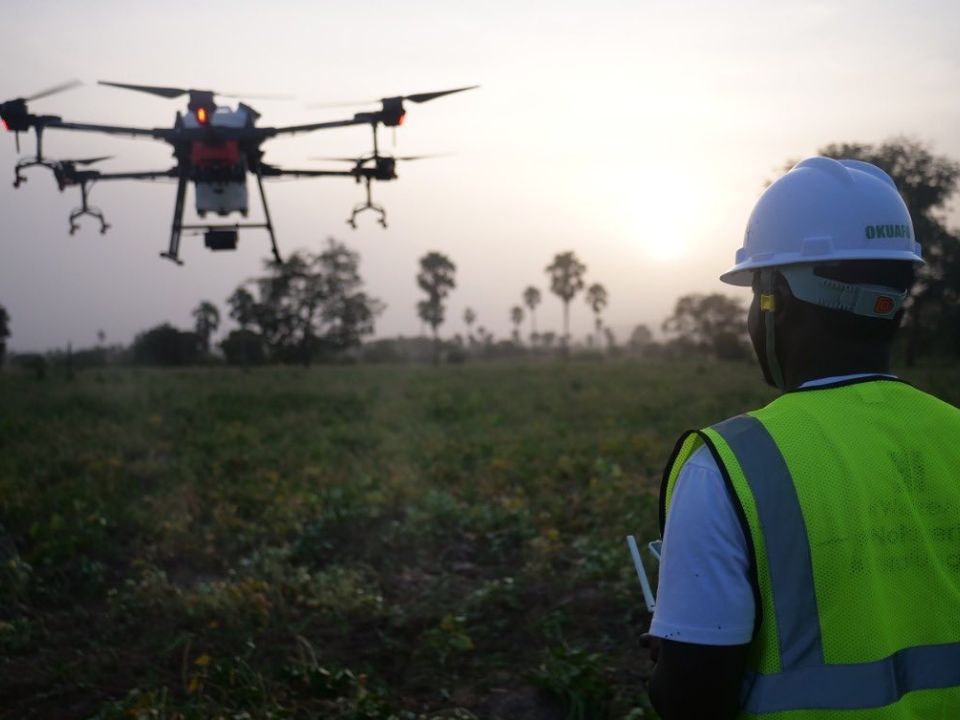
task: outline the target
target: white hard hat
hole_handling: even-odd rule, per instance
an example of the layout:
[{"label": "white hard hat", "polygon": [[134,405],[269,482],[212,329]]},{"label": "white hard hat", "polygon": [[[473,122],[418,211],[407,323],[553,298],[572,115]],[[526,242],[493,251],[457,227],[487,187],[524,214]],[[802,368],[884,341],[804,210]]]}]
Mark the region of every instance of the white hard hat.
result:
[{"label": "white hard hat", "polygon": [[758,269],[849,260],[898,260],[922,263],[921,248],[914,238],[913,226],[907,208],[890,176],[878,167],[862,161],[813,157],[800,162],[768,188],[758,201],[749,219],[743,247],[737,251],[735,265],[719,278],[732,285],[751,286],[753,272]]}]

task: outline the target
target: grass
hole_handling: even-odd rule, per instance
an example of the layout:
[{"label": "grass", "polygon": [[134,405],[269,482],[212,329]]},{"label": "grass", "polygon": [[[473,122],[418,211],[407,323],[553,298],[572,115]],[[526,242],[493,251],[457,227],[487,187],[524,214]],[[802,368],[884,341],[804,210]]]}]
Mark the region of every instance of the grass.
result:
[{"label": "grass", "polygon": [[[444,718],[501,717],[652,718],[643,690],[650,663],[637,642],[648,621],[623,538],[628,532],[654,537],[660,471],[678,434],[766,402],[772,396],[749,365],[573,362],[489,364],[445,368],[379,367],[266,368],[251,372],[206,368],[178,371],[114,369],[37,382],[24,373],[0,372],[0,718]],[[960,369],[931,367],[906,376],[957,404]]]}]

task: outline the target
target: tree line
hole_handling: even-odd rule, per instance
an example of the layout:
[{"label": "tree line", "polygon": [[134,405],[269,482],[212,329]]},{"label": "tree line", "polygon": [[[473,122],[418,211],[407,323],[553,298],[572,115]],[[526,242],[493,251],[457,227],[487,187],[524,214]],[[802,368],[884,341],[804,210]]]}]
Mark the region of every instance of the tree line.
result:
[{"label": "tree line", "polygon": [[[455,276],[456,266],[450,258],[433,250],[421,258],[416,284],[426,293],[426,298],[417,303],[417,313],[422,322],[431,328],[433,339],[433,363],[440,364],[443,345],[438,333],[446,318],[446,301],[451,291],[456,287]],[[586,267],[572,251],[558,253],[546,268],[551,290],[563,303],[564,331],[561,340],[561,351],[566,352],[569,348],[569,307],[572,300],[585,286]],[[467,328],[466,338],[455,334],[452,342],[454,354],[480,346],[489,348],[494,342],[493,335],[482,326],[478,326],[475,335],[473,327],[478,318],[476,311],[467,306],[462,316]],[[588,304],[595,315],[595,327],[598,334],[603,326],[601,314],[608,303],[608,291],[599,283],[593,283],[587,289],[585,295]],[[540,337],[536,330],[535,311],[542,299],[541,290],[531,285],[522,292],[522,302],[530,312],[531,324],[530,345],[539,345]],[[526,345],[521,338],[520,328],[525,318],[524,307],[518,304],[509,308],[509,319],[514,328],[509,342],[517,349]]]},{"label": "tree line", "polygon": [[[412,358],[457,362],[471,355],[491,356],[531,353],[568,355],[571,349],[570,322],[571,303],[581,293],[594,316],[593,333],[587,336],[586,349],[613,354],[624,352],[652,356],[708,355],[723,359],[749,358],[751,353],[745,331],[745,309],[739,299],[719,294],[688,294],[678,299],[673,314],[660,325],[664,340],[659,343],[648,326],[638,324],[622,345],[602,319],[609,302],[608,290],[599,282],[586,283],[587,266],[571,251],[559,252],[545,268],[549,290],[563,305],[563,333],[538,330],[536,312],[544,297],[539,287],[529,284],[507,312],[512,329],[510,338],[497,340],[469,306],[462,313],[466,331],[444,340],[439,333],[447,320],[448,300],[456,285],[456,266],[448,256],[433,250],[420,258],[415,282],[425,296],[417,302],[416,314],[432,335],[427,349],[419,338],[362,342],[374,332],[374,321],[386,306],[363,289],[358,254],[332,238],[320,253],[296,252],[284,262],[265,261],[263,276],[239,285],[226,301],[236,326],[218,345],[226,362],[235,364],[292,363],[353,359],[394,360]],[[907,303],[900,341],[903,358],[908,365],[925,355],[960,355],[960,234],[947,228],[947,203],[959,188],[960,162],[935,154],[914,140],[896,138],[880,144],[830,144],[818,152],[827,157],[860,159],[878,165],[893,177],[913,217],[915,235],[922,242],[925,260]],[[105,349],[101,330],[97,348],[59,354],[90,365],[117,359],[141,364],[188,365],[212,360],[211,340],[222,322],[217,305],[204,300],[192,311],[193,329],[183,330],[165,323],[138,334],[130,349]],[[6,354],[6,342],[11,333],[9,313],[0,305],[0,365]],[[520,328],[529,317],[529,334],[525,343]]]},{"label": "tree line", "polygon": [[[283,262],[264,261],[264,275],[239,285],[227,299],[230,317],[238,325],[219,344],[225,360],[231,364],[252,365],[270,362],[309,364],[318,361],[334,359],[374,332],[374,320],[384,307],[381,301],[365,292],[359,269],[359,254],[331,238],[320,253],[296,251]],[[210,357],[212,336],[220,327],[220,312],[212,302],[203,301],[193,311],[194,326],[193,330],[182,330],[163,324],[138,335],[132,345],[134,362],[145,364],[176,365],[196,364]]]}]

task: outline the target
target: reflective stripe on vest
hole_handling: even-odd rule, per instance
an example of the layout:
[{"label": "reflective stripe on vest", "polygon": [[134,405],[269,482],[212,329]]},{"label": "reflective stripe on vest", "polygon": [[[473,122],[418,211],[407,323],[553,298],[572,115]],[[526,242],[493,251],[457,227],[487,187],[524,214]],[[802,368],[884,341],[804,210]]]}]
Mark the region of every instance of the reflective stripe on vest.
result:
[{"label": "reflective stripe on vest", "polygon": [[735,455],[754,497],[766,552],[780,646],[781,672],[773,674],[746,673],[743,691],[743,710],[754,715],[805,709],[850,709],[880,707],[895,702],[910,691],[960,686],[960,642],[906,648],[878,661],[853,664],[826,664],[824,657],[809,541],[794,483],[778,446],[760,421],[750,416],[741,415],[713,426]]}]

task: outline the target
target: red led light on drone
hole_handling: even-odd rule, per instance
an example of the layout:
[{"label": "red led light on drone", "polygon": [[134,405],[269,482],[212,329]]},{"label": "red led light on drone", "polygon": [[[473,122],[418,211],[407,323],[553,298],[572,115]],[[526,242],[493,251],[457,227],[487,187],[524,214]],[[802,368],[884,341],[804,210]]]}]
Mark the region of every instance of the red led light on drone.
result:
[{"label": "red led light on drone", "polygon": [[406,114],[407,113],[403,112],[399,115],[398,121],[398,125],[402,125],[404,121]]},{"label": "red led light on drone", "polygon": [[207,109],[203,107],[199,107],[196,112],[196,117],[199,123],[203,125],[207,124],[209,118]]},{"label": "red led light on drone", "polygon": [[4,119],[0,119],[0,127],[1,125],[4,131],[9,131],[9,126],[6,120]]}]

